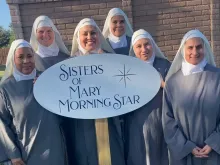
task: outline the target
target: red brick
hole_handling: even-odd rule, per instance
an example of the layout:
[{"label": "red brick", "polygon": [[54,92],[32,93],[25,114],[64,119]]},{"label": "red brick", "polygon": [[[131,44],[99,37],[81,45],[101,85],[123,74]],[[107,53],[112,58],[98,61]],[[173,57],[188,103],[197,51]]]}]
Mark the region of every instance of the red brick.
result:
[{"label": "red brick", "polygon": [[166,51],[166,55],[170,58],[171,58],[172,61],[175,56],[177,52],[178,51]]},{"label": "red brick", "polygon": [[66,28],[65,25],[66,24],[60,24],[56,26],[58,30],[62,30]]},{"label": "red brick", "polygon": [[73,39],[73,35],[67,35],[68,40],[72,40]]},{"label": "red brick", "polygon": [[155,29],[160,30],[169,30],[170,29],[170,25],[161,25],[156,27],[155,28]]},{"label": "red brick", "polygon": [[162,15],[157,15],[157,19],[167,19],[171,18],[171,14],[160,14]]},{"label": "red brick", "polygon": [[156,21],[152,21],[140,22],[138,23],[140,27],[145,26],[147,24],[151,26],[155,26],[162,25],[163,24],[162,20],[158,21],[154,20]]},{"label": "red brick", "polygon": [[172,5],[176,7],[182,7],[186,6],[186,2],[185,1],[181,2],[183,1],[179,2],[173,2]]},{"label": "red brick", "polygon": [[55,12],[66,12],[71,11],[71,6],[67,6],[63,7],[55,7]]},{"label": "red brick", "polygon": [[209,5],[197,5],[199,6],[195,6],[194,9],[197,10],[209,10],[210,9]]},{"label": "red brick", "polygon": [[149,21],[153,20],[152,17],[153,16],[143,16],[139,17],[136,17],[135,20],[138,24],[139,23],[143,21],[144,22],[145,21]]},{"label": "red brick", "polygon": [[90,9],[99,9],[106,8],[107,4],[105,3],[101,3],[99,4],[90,4]]},{"label": "red brick", "polygon": [[19,15],[19,12],[16,10],[10,10],[10,14],[11,16],[15,16]]},{"label": "red brick", "polygon": [[85,16],[92,16],[98,14],[99,11],[97,10],[85,10],[87,11],[82,11],[82,15]]},{"label": "red brick", "polygon": [[185,22],[188,23],[186,22],[191,22],[195,21],[194,17],[187,17],[183,18],[179,18],[179,22],[181,23]]},{"label": "red brick", "polygon": [[50,3],[45,3],[45,7],[61,7],[62,6],[62,2],[54,2],[52,3],[48,2]]},{"label": "red brick", "polygon": [[197,28],[201,31],[207,31],[211,32],[210,29],[211,31],[210,26],[202,26]]},{"label": "red brick", "polygon": [[161,47],[165,45],[165,42],[163,41],[161,42],[156,42],[159,47]]},{"label": "red brick", "polygon": [[164,21],[163,19],[163,24],[169,24],[178,23],[180,21],[177,19],[165,19]]},{"label": "red brick", "polygon": [[125,12],[131,12],[132,10],[131,6],[128,6],[120,8]]},{"label": "red brick", "polygon": [[152,0],[154,1],[150,0],[146,0],[146,4],[161,3],[163,1],[161,0]]},{"label": "red brick", "polygon": [[161,9],[155,9],[151,10],[148,10],[146,11],[147,15],[159,15],[163,14],[163,13]]},{"label": "red brick", "polygon": [[146,11],[135,11],[134,13],[133,11],[133,16],[145,16],[146,15]]},{"label": "red brick", "polygon": [[203,4],[202,3],[202,1],[200,0],[190,0],[192,1],[187,1],[187,5],[190,6],[194,6]]},{"label": "red brick", "polygon": [[195,21],[205,21],[210,20],[210,16],[209,15],[206,15],[202,16],[197,16],[195,17]]},{"label": "red brick", "polygon": [[171,39],[172,37],[172,40],[182,39],[184,35],[182,34],[174,34],[176,35],[172,35]]},{"label": "red brick", "polygon": [[155,32],[155,36],[159,36],[164,35],[164,32],[159,30]]},{"label": "red brick", "polygon": [[142,0],[135,0],[133,3],[134,6],[142,5],[146,4],[146,2]]},{"label": "red brick", "polygon": [[131,6],[131,1],[122,1],[122,7],[129,6]]},{"label": "red brick", "polygon": [[169,9],[164,9],[163,12],[164,14],[173,13],[178,13],[178,8],[167,8]]},{"label": "red brick", "polygon": [[44,8],[40,9],[36,9],[36,12],[41,15],[47,15],[49,13],[54,13],[54,8]]},{"label": "red brick", "polygon": [[72,10],[75,11],[81,11],[86,10],[90,8],[89,5],[79,5],[75,6],[72,6]]},{"label": "red brick", "polygon": [[97,15],[90,17],[93,18],[95,21],[104,20],[106,19],[106,15]]},{"label": "red brick", "polygon": [[72,23],[70,24],[66,24],[66,28],[69,29],[74,29],[77,25],[77,23]]},{"label": "red brick", "polygon": [[66,35],[73,35],[74,33],[74,29],[66,29],[65,32]]},{"label": "red brick", "polygon": [[187,13],[186,12],[182,12],[180,13],[176,13],[171,15],[171,18],[183,18],[187,16]]},{"label": "red brick", "polygon": [[210,14],[210,10],[203,10],[202,13],[202,15],[209,15]]},{"label": "red brick", "polygon": [[168,35],[177,34],[180,32],[176,29],[174,30],[166,30],[164,31],[164,35]]},{"label": "red brick", "polygon": [[56,23],[59,24],[72,23],[73,23],[73,18],[64,18],[62,19],[56,19]]},{"label": "red brick", "polygon": [[169,51],[167,52],[166,52],[168,60],[171,62],[172,62],[174,58],[173,54],[177,53],[174,51]]},{"label": "red brick", "polygon": [[187,27],[192,27],[199,28],[197,27],[202,26],[202,22],[189,22],[191,23],[187,23]]},{"label": "red brick", "polygon": [[99,9],[99,14],[102,15],[106,14],[107,15],[110,9],[111,8],[108,8],[104,9]]},{"label": "red brick", "polygon": [[209,20],[207,21],[203,21],[203,26],[211,26],[211,21]]},{"label": "red brick", "polygon": [[184,34],[191,30],[193,29],[191,28],[184,28],[182,29],[178,29],[179,33],[180,34],[186,35]]},{"label": "red brick", "polygon": [[63,13],[55,13],[53,14],[54,18],[58,19],[63,18],[70,18],[68,17],[72,18],[71,17],[81,16],[82,14],[82,12],[80,11],[73,11],[71,12],[65,12],[65,14]]},{"label": "red brick", "polygon": [[74,17],[74,23],[79,23],[82,19],[86,18],[83,16],[79,16],[81,17]]},{"label": "red brick", "polygon": [[122,3],[120,2],[108,2],[107,5],[108,8],[119,7],[123,6],[122,5]]},{"label": "red brick", "polygon": [[181,23],[177,24],[171,24],[171,27],[177,29],[181,29],[187,27],[187,24],[185,23]]},{"label": "red brick", "polygon": [[201,16],[202,12],[200,11],[191,11],[193,12],[189,12],[188,11],[187,16],[191,17],[194,16]]},{"label": "red brick", "polygon": [[63,6],[69,6],[80,5],[80,1],[78,0],[75,0],[71,1],[64,1],[62,2]]},{"label": "red brick", "polygon": [[20,15],[36,15],[37,13],[37,9],[28,9],[24,10],[21,10]]},{"label": "red brick", "polygon": [[210,0],[202,0],[202,4],[210,4]]},{"label": "red brick", "polygon": [[146,3],[147,7],[148,5],[147,9],[166,9],[168,8],[166,7],[171,5],[168,3],[164,3],[150,4]]},{"label": "red brick", "polygon": [[[173,45],[173,50],[178,50],[180,46],[181,45]],[[183,37],[183,34],[182,37],[180,39],[184,38]]]},{"label": "red brick", "polygon": [[183,7],[179,8],[179,11],[182,12],[189,12],[194,10],[194,6],[186,6],[188,7]]},{"label": "red brick", "polygon": [[155,38],[157,39],[155,40],[159,41],[163,41],[170,40],[171,39],[171,35],[169,35],[163,36],[161,35]]},{"label": "red brick", "polygon": [[36,3],[38,4],[32,3],[34,4],[23,4],[18,6],[22,9],[20,10],[31,9],[44,8],[45,7],[44,3]]}]

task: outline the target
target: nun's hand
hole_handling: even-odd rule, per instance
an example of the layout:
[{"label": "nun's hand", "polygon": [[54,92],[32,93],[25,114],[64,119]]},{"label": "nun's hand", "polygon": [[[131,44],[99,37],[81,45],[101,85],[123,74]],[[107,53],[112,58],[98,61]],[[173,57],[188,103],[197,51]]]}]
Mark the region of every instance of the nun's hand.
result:
[{"label": "nun's hand", "polygon": [[158,72],[160,76],[161,82],[161,88],[164,88],[165,87],[165,83],[163,79],[161,74]]},{"label": "nun's hand", "polygon": [[34,84],[38,78],[40,76],[38,76],[34,78],[33,83]]},{"label": "nun's hand", "polygon": [[193,149],[192,153],[195,157],[200,158],[207,158],[208,156],[208,154],[203,154],[201,151],[203,150],[201,148],[197,147]]},{"label": "nun's hand", "polygon": [[203,155],[208,155],[212,150],[212,148],[208,145],[204,146],[200,151],[200,154]]},{"label": "nun's hand", "polygon": [[25,165],[25,164],[21,158],[17,158],[15,159],[11,159],[12,165]]},{"label": "nun's hand", "polygon": [[201,148],[197,147],[193,149],[192,152],[192,153],[195,157],[199,158],[203,157],[200,155],[200,152]]},{"label": "nun's hand", "polygon": [[98,52],[98,54],[101,54],[106,53],[101,49],[99,49]]}]

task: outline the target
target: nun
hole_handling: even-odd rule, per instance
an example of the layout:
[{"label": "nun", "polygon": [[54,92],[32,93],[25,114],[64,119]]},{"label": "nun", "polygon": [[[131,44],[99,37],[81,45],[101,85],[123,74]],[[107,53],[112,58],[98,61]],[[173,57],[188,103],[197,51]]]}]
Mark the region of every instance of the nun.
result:
[{"label": "nun", "polygon": [[164,81],[170,66],[170,63],[158,47],[150,34],[144,30],[141,29],[133,33],[132,39],[132,43],[129,56],[135,56],[146,63],[146,65],[150,65],[158,71],[161,76],[161,87],[156,95],[152,100],[142,107],[128,114],[124,115],[125,129],[125,148],[127,165],[168,165],[168,150],[165,142],[164,137],[162,126],[162,98],[164,85]]},{"label": "nun", "polygon": [[[9,161],[8,160],[5,149],[4,150],[4,145],[2,139],[1,141],[0,139],[0,164],[3,165],[11,165],[11,162]],[[3,138],[1,137],[0,138],[1,139]],[[1,136],[1,134],[0,135]]]},{"label": "nun", "polygon": [[7,164],[18,165],[65,165],[65,155],[63,139],[61,133],[58,120],[56,116],[39,105],[33,95],[33,82],[38,73],[39,72],[35,69],[34,56],[34,52],[30,44],[24,40],[20,39],[13,42],[9,51],[6,63],[6,67],[4,75],[1,81],[0,92],[0,140],[3,145],[3,148],[8,159],[11,163]]},{"label": "nun", "polygon": [[104,25],[103,32],[102,32],[105,38],[111,46],[115,53],[118,54],[128,55],[130,47],[131,39],[133,32],[131,25],[127,16],[121,9],[117,8],[114,8],[109,11],[109,12]]},{"label": "nun", "polygon": [[38,17],[37,17],[33,25],[30,41],[30,43],[37,55],[35,57],[35,63],[36,69],[40,71],[44,71],[48,68],[55,64],[68,58],[69,58],[69,54],[70,54],[63,41],[57,29],[50,18],[46,16],[40,16]]},{"label": "nun", "polygon": [[220,86],[220,73],[219,69],[215,67],[214,57],[207,39],[199,30],[192,30],[187,32],[183,38],[179,49],[177,53],[166,78],[166,83],[164,91],[163,104],[163,111],[162,120],[165,139],[169,149],[171,158],[170,165],[220,165]]},{"label": "nun", "polygon": [[[97,120],[89,119],[69,119],[69,124],[69,128],[67,133],[70,141],[67,141],[68,147],[67,145],[69,155],[68,156],[70,160],[70,165],[125,165],[124,158],[124,153],[122,137],[121,131],[120,124],[118,117],[103,119],[95,119]],[[104,38],[100,30],[97,25],[93,19],[86,18],[81,20],[77,26],[74,33],[72,47],[71,56],[77,58],[77,56],[84,56],[89,55],[96,54],[105,55],[101,53],[108,52],[114,52]]]}]

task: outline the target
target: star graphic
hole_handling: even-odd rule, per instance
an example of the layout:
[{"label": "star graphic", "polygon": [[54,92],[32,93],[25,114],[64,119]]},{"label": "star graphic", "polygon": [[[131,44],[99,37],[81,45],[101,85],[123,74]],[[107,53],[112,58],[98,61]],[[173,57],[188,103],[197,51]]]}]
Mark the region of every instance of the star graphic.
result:
[{"label": "star graphic", "polygon": [[131,81],[132,80],[128,77],[130,76],[135,75],[137,74],[133,74],[129,73],[131,69],[131,68],[127,71],[126,72],[126,67],[124,63],[124,67],[123,71],[119,70],[118,71],[122,74],[114,75],[114,77],[120,77],[122,78],[118,81],[121,82],[123,79],[124,81],[125,87],[126,89],[127,83],[127,79]]}]

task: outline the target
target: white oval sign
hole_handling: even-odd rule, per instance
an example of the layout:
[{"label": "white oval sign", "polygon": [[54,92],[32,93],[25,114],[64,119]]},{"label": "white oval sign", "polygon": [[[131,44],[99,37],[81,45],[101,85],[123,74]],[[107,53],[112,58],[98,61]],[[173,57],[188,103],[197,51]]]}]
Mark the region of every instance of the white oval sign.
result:
[{"label": "white oval sign", "polygon": [[46,109],[56,114],[68,117],[74,118],[89,119],[106,118],[121,115],[135,110],[149,102],[157,93],[160,87],[160,77],[157,71],[150,65],[136,58],[123,55],[109,54],[95,54],[97,55],[81,56],[65,60],[51,67],[41,74],[35,83],[34,88],[34,95],[37,101]]}]

